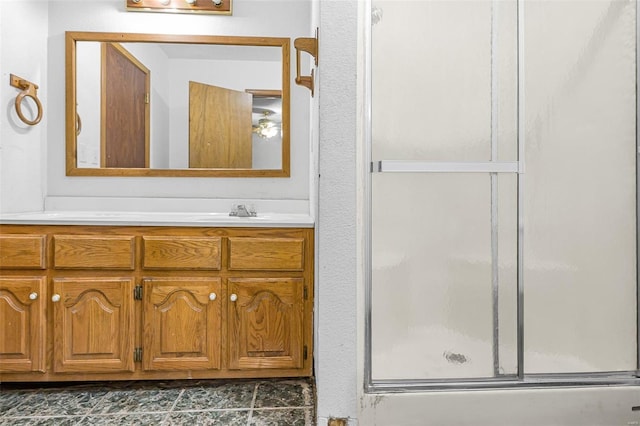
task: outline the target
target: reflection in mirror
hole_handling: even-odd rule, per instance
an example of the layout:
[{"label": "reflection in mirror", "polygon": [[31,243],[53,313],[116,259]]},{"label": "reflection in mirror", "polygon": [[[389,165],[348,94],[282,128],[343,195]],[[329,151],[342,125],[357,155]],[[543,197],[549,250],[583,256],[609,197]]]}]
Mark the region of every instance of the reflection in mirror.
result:
[{"label": "reflection in mirror", "polygon": [[67,33],[67,82],[72,89],[67,92],[67,175],[164,176],[289,176],[289,39],[282,38],[187,36],[99,33]]}]

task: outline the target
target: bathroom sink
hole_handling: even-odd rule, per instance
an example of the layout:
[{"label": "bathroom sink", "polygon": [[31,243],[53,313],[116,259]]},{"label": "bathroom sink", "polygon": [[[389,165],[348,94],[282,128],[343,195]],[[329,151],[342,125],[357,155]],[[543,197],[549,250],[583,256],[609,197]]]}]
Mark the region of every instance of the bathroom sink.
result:
[{"label": "bathroom sink", "polygon": [[270,226],[274,227],[283,226],[310,227],[314,224],[312,216],[304,214],[272,213],[260,213],[256,216],[247,217],[231,216],[225,212],[200,213],[186,212],[132,212],[114,211],[110,212],[98,211],[44,211],[42,212],[14,213],[0,215],[0,223],[9,224],[62,224],[107,225],[191,226]]}]

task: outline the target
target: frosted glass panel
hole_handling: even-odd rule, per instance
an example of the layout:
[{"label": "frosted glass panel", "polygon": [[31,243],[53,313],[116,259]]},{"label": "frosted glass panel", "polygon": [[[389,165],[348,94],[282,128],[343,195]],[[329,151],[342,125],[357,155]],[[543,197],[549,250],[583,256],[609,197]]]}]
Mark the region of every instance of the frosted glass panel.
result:
[{"label": "frosted glass panel", "polygon": [[[517,365],[516,346],[516,194],[515,175],[501,175],[495,187],[499,204],[494,220],[496,230],[492,233],[491,183],[489,174],[385,174],[372,175],[373,216],[372,221],[372,374],[374,379],[417,379],[495,377],[493,344],[495,337],[493,331],[496,319],[500,329],[498,351],[499,364],[498,374],[515,374]],[[495,295],[492,267],[492,260],[498,261],[498,300]],[[496,302],[507,309],[498,313]],[[499,242],[497,250],[492,238]]]},{"label": "frosted glass panel", "polygon": [[499,1],[418,1],[374,1],[374,24],[372,30],[372,139],[374,160],[482,161],[494,160],[514,161],[517,153],[516,133],[517,89],[517,14],[515,2]]},{"label": "frosted glass panel", "polygon": [[[635,371],[637,367],[637,109],[636,104],[637,1],[520,1],[522,24],[518,33],[516,1],[373,1],[371,161],[397,160],[446,163],[450,173],[394,173],[384,170],[371,174],[371,371],[373,380],[424,380],[512,378],[519,372],[541,374]],[[518,161],[521,183],[517,189],[518,174],[461,173],[470,162]],[[523,235],[521,261],[524,319],[518,325],[518,228]],[[521,331],[524,344],[523,364],[518,365],[517,340]],[[517,74],[518,40],[522,41],[520,81]],[[520,113],[522,151],[518,154],[518,104]]]},{"label": "frosted glass panel", "polygon": [[557,373],[636,370],[636,190],[635,3],[622,1],[526,2],[526,46],[526,153],[524,282],[525,286],[525,373]]}]

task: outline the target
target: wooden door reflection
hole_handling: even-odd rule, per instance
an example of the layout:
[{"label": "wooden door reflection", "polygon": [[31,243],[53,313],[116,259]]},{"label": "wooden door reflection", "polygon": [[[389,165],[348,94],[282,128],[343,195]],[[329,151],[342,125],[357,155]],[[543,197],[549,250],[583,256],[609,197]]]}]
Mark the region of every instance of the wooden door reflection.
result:
[{"label": "wooden door reflection", "polygon": [[101,167],[131,168],[149,168],[149,131],[148,108],[150,77],[150,71],[130,53],[117,43],[102,43],[103,62],[102,89],[102,103]]}]

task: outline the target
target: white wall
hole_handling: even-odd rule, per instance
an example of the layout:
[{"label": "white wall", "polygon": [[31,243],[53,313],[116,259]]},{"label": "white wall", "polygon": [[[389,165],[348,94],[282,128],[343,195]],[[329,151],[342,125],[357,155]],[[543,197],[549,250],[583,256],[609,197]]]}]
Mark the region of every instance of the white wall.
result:
[{"label": "white wall", "polygon": [[319,17],[320,22],[319,47],[319,83],[318,98],[320,114],[319,123],[319,174],[318,263],[319,280],[316,297],[319,308],[316,317],[317,324],[316,369],[316,378],[318,397],[317,405],[319,424],[325,424],[328,417],[347,417],[354,421],[357,417],[357,397],[359,385],[357,378],[356,353],[356,304],[357,253],[356,226],[358,219],[356,212],[356,125],[358,120],[356,67],[357,63],[357,1],[337,0],[320,2]]},{"label": "white wall", "polygon": [[101,52],[100,43],[79,43],[76,52],[76,67],[77,71],[76,82],[76,110],[79,121],[76,125],[80,132],[77,136],[77,167],[100,167],[100,143],[101,135],[100,131],[101,95]]},{"label": "white wall", "polygon": [[282,148],[282,141],[281,132],[277,132],[279,133],[270,138],[263,138],[256,134],[252,134],[252,164],[254,168],[261,169],[277,169],[281,168],[282,160],[281,152]]},{"label": "white wall", "polygon": [[235,0],[233,16],[223,16],[125,12],[123,2],[119,0],[102,1],[49,1],[49,74],[52,80],[48,88],[52,106],[48,136],[49,155],[46,193],[49,204],[54,206],[56,197],[72,197],[76,208],[90,208],[95,197],[163,198],[232,199],[298,200],[309,202],[309,90],[291,82],[291,178],[234,179],[216,178],[139,178],[65,177],[64,133],[64,31],[93,31],[228,35],[290,37],[292,41],[291,74],[295,76],[293,38],[309,36],[310,1],[271,1]]},{"label": "white wall", "polygon": [[[40,210],[43,204],[43,182],[46,172],[46,148],[45,144],[47,128],[51,112],[51,106],[48,101],[47,54],[48,3],[44,2],[16,1],[4,1],[0,2],[0,63],[1,67],[0,102],[3,111],[0,115],[0,212],[18,212]],[[42,121],[34,126],[28,126],[20,120],[15,110],[14,103],[19,90],[8,85],[11,73],[39,85],[38,96],[42,103],[44,110]],[[23,103],[23,113],[29,118],[36,118],[34,105],[30,101]],[[29,16],[27,25],[24,18]]]}]

